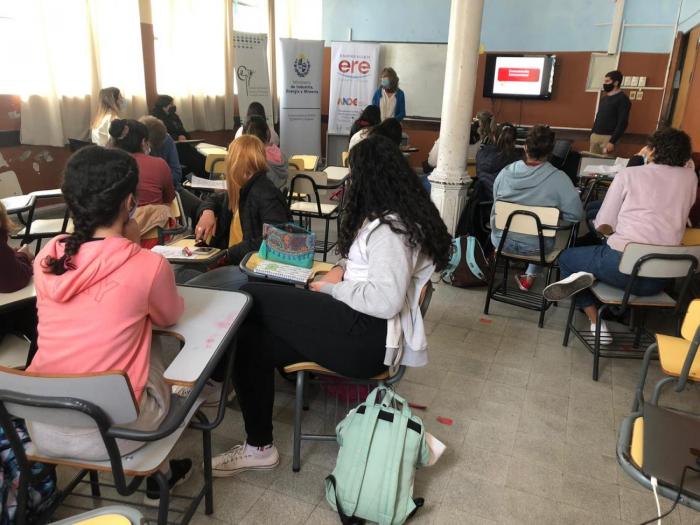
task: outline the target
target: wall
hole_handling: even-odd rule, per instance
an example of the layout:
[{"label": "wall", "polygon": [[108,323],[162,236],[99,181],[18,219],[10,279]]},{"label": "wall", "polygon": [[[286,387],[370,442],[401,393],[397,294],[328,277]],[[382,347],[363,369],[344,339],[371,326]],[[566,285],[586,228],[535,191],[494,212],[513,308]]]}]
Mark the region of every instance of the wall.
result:
[{"label": "wall", "polygon": [[700,0],[682,0],[682,4],[681,8],[679,30],[683,32],[688,32],[694,27],[700,24]]}]

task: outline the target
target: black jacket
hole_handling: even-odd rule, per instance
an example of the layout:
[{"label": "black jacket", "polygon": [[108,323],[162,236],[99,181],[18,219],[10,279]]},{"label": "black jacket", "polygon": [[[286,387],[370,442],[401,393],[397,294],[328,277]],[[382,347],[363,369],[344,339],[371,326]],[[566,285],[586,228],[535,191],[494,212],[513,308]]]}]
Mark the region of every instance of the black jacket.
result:
[{"label": "black jacket", "polygon": [[484,146],[477,152],[476,159],[476,176],[483,184],[484,195],[483,196],[485,200],[492,200],[493,184],[500,171],[507,166],[512,163],[522,159],[523,151],[517,148],[509,155],[499,152],[495,144],[489,144]]},{"label": "black jacket", "polygon": [[247,253],[259,249],[262,239],[263,223],[276,224],[286,223],[291,220],[287,205],[283,195],[266,176],[266,172],[258,172],[241,189],[239,205],[240,218],[243,235],[243,241],[233,246],[228,246],[230,231],[233,215],[229,207],[228,192],[212,193],[200,206],[197,213],[197,218],[206,210],[212,210],[217,218],[216,233],[210,245],[223,249],[227,249],[227,263],[232,264],[239,264]]},{"label": "black jacket", "polygon": [[168,134],[177,142],[178,137],[182,135],[189,139],[191,138],[189,134],[185,129],[180,117],[175,113],[167,113],[159,108],[155,108],[152,113],[153,116],[161,120],[165,124]]}]

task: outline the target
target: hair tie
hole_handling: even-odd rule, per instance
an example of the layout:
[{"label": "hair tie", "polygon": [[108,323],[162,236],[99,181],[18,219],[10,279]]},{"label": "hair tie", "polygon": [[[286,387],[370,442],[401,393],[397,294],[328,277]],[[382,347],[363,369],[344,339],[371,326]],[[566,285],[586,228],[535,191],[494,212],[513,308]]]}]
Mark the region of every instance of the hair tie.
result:
[{"label": "hair tie", "polygon": [[128,135],[129,131],[129,126],[125,124],[121,134],[120,133],[119,140],[122,140]]}]

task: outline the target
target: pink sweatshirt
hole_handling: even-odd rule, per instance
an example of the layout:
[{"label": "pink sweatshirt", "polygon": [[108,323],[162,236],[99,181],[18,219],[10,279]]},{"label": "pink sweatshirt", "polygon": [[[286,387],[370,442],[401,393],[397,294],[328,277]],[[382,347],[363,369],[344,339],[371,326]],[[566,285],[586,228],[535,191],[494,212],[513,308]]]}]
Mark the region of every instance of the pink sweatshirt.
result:
[{"label": "pink sweatshirt", "polygon": [[690,209],[695,201],[698,181],[692,167],[677,167],[651,163],[646,165],[623,169],[615,177],[607,193],[595,220],[595,227],[605,224],[611,225],[614,232],[608,239],[608,245],[621,253],[629,242],[657,245],[672,246],[680,245],[685,229]]},{"label": "pink sweatshirt", "polygon": [[119,370],[127,373],[136,397],[139,402],[148,377],[153,323],[164,327],[177,322],[183,312],[184,302],[177,292],[173,273],[166,259],[121,237],[108,238],[84,243],[72,261],[76,267],[59,276],[46,272],[41,263],[47,255],[59,258],[64,252],[64,244],[58,241],[66,236],[60,236],[51,240],[36,257],[34,267],[39,323],[38,351],[29,369],[33,372],[57,374],[75,374]]}]

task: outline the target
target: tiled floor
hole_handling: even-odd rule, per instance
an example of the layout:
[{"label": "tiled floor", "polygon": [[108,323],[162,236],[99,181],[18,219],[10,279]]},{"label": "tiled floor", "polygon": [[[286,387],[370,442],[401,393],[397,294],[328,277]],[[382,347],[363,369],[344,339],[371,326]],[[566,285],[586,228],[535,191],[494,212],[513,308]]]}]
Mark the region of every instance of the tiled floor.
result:
[{"label": "tiled floor", "polygon": [[[418,524],[477,524],[514,523],[551,524],[602,524],[639,523],[655,515],[653,495],[631,480],[619,469],[615,457],[616,429],[629,411],[640,362],[636,360],[602,360],[600,382],[591,381],[591,355],[577,342],[564,349],[561,344],[566,305],[549,311],[544,329],[537,329],[536,313],[495,302],[489,316],[482,315],[484,290],[458,290],[441,284],[436,289],[427,319],[430,363],[426,368],[410,370],[397,389],[412,402],[428,406],[425,411],[414,411],[422,417],[428,429],[449,447],[437,465],[417,472],[414,494],[425,498],[426,504],[411,522]],[[323,479],[332,470],[337,449],[334,443],[303,443],[301,473],[291,472],[292,385],[279,379],[274,421],[276,442],[283,457],[276,471],[245,473],[235,478],[215,480],[215,511],[212,517],[203,515],[203,505],[193,520],[196,525],[230,523],[311,524],[340,523],[324,499]],[[221,452],[244,438],[241,415],[233,402],[221,427],[214,434],[214,452]],[[189,430],[177,448],[178,455],[188,455],[201,461],[200,436]],[[305,428],[322,428],[326,405],[318,394],[305,418]],[[664,524],[700,524],[700,515],[684,507],[676,510]],[[672,400],[687,407],[696,405],[698,391],[693,389]],[[178,491],[193,492],[202,479],[200,471]],[[454,420],[448,427],[436,420],[439,415]],[[650,379],[660,376],[656,364]]]}]

